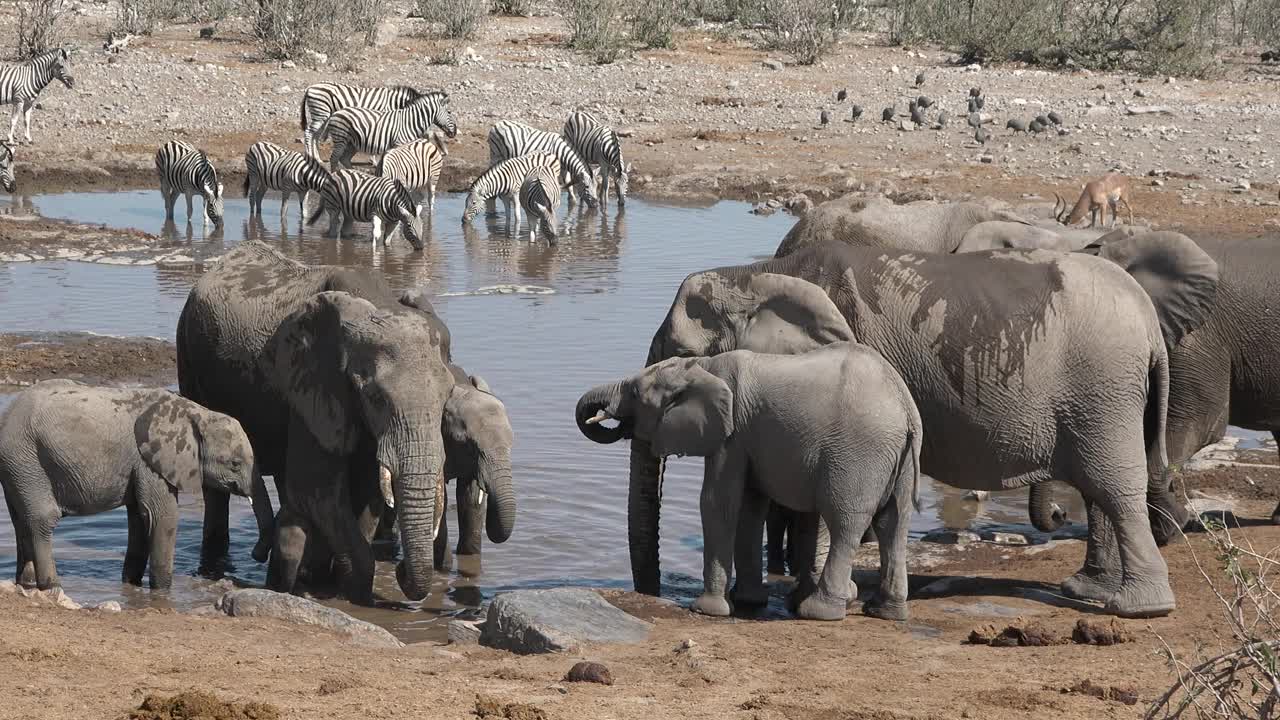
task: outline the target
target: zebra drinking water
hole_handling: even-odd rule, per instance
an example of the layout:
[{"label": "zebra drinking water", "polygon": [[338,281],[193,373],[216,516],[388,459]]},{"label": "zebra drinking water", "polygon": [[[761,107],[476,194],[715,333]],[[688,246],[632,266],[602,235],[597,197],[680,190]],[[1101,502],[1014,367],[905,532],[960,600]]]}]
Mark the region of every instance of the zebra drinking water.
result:
[{"label": "zebra drinking water", "polygon": [[70,71],[69,53],[66,49],[56,48],[44,52],[27,62],[15,64],[0,64],[0,105],[9,104],[14,105],[8,139],[10,145],[14,144],[14,135],[20,116],[25,120],[25,143],[31,143],[31,115],[37,97],[44,88],[56,78],[69,89],[73,88],[75,80]]},{"label": "zebra drinking water", "polygon": [[304,92],[300,110],[304,149],[307,155],[318,157],[318,144],[314,138],[331,114],[342,108],[354,107],[383,112],[405,108],[425,94],[412,87],[400,85],[380,87],[366,87],[324,82],[311,85]]},{"label": "zebra drinking water", "polygon": [[519,204],[526,216],[529,227],[529,241],[534,242],[539,230],[551,245],[555,245],[557,241],[556,213],[560,202],[560,192],[559,179],[550,164],[535,166],[526,177],[520,187],[519,194]]},{"label": "zebra drinking water", "polygon": [[380,157],[390,149],[426,137],[433,127],[440,127],[450,137],[456,136],[457,128],[448,109],[448,95],[444,93],[428,93],[404,109],[380,112],[358,108],[344,108],[331,115],[317,136],[320,141],[333,137],[333,149],[330,159],[331,169],[350,168],[352,158],[358,151]]},{"label": "zebra drinking water", "polygon": [[326,234],[331,238],[339,235],[339,220],[341,216],[341,236],[351,237],[353,222],[372,222],[374,245],[383,237],[389,239],[398,226],[402,227],[404,236],[417,251],[423,249],[422,224],[415,212],[415,206],[409,193],[399,181],[392,178],[376,177],[352,170],[343,170],[331,174],[320,192],[321,203],[307,222],[308,226],[315,224],[324,213],[328,212],[330,223]]},{"label": "zebra drinking water", "polygon": [[469,189],[462,219],[464,225],[469,224],[475,216],[482,212],[486,203],[496,197],[502,199],[509,222],[514,208],[514,227],[518,230],[521,217],[521,210],[518,196],[525,179],[537,168],[545,168],[558,179],[562,177],[559,158],[551,152],[534,152],[502,161],[489,168],[474,181]]},{"label": "zebra drinking water", "polygon": [[414,141],[390,150],[382,157],[377,174],[382,177],[389,177],[400,181],[410,193],[415,205],[415,216],[422,217],[422,202],[425,196],[429,213],[433,211],[436,189],[442,168],[443,158],[449,153],[438,133],[431,133],[428,139]]},{"label": "zebra drinking water", "polygon": [[609,179],[611,175],[617,180],[615,186],[619,205],[625,204],[631,167],[624,162],[618,136],[612,129],[602,124],[592,115],[584,111],[576,111],[569,116],[562,131],[562,136],[577,153],[595,176],[595,166],[599,166],[599,183],[598,194],[601,201],[607,200]]},{"label": "zebra drinking water", "polygon": [[273,143],[262,141],[251,145],[245,156],[246,176],[243,187],[245,196],[249,198],[250,214],[262,215],[262,202],[268,189],[282,192],[280,215],[284,217],[291,194],[296,192],[299,197],[300,215],[305,220],[307,192],[319,192],[330,175],[329,169],[314,157],[291,151]]},{"label": "zebra drinking water", "polygon": [[13,193],[16,189],[16,184],[14,170],[14,160],[15,160],[13,147],[6,142],[0,141],[0,184],[6,192]]},{"label": "zebra drinking water", "polygon": [[[596,207],[597,202],[590,170],[570,144],[562,137],[553,133],[511,121],[500,121],[489,131],[488,140],[491,166],[505,160],[535,152],[550,152],[556,155],[562,167],[561,185],[572,184],[589,207]],[[571,201],[576,199],[571,191]]]},{"label": "zebra drinking water", "polygon": [[159,178],[161,193],[164,199],[167,221],[173,221],[174,205],[179,194],[185,194],[189,223],[192,217],[192,196],[199,193],[204,201],[204,218],[219,225],[223,222],[223,186],[219,181],[217,174],[205,153],[184,142],[175,140],[166,143],[160,147],[155,156],[155,164]]}]

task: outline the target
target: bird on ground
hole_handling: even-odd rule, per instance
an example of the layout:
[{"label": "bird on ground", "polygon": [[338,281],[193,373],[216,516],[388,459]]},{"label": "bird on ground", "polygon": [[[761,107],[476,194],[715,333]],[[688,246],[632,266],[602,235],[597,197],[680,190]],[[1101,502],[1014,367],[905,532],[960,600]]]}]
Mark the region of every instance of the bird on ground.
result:
[{"label": "bird on ground", "polygon": [[863,113],[863,109],[859,104],[854,104],[851,109],[851,117],[850,122],[856,122],[860,118]]},{"label": "bird on ground", "polygon": [[1055,125],[1061,126],[1063,123],[1063,119],[1056,111],[1052,111],[1048,113],[1048,119]]},{"label": "bird on ground", "polygon": [[1012,129],[1015,133],[1020,132],[1025,133],[1027,130],[1027,125],[1024,121],[1017,119],[1008,119],[1006,126],[1007,129]]},{"label": "bird on ground", "polygon": [[915,104],[911,109],[910,116],[912,122],[918,126],[925,123],[923,108]]},{"label": "bird on ground", "polygon": [[883,109],[882,114],[882,122],[892,122],[896,114],[895,106],[891,106]]},{"label": "bird on ground", "polygon": [[1035,119],[1030,122],[1028,126],[1028,130],[1032,133],[1038,135],[1046,129],[1046,125],[1040,123],[1038,119]]},{"label": "bird on ground", "polygon": [[975,132],[975,141],[984,146],[988,138],[988,134],[983,127],[979,126]]},{"label": "bird on ground", "polygon": [[917,98],[917,104],[921,107],[927,109],[933,105],[934,101],[928,97],[922,95]]},{"label": "bird on ground", "polygon": [[823,109],[820,114],[820,122],[821,126],[826,127],[830,122],[830,115],[827,109]]},{"label": "bird on ground", "polygon": [[840,89],[836,94],[836,102],[843,102],[848,97],[847,89]]},{"label": "bird on ground", "polygon": [[984,123],[980,113],[974,112],[970,112],[967,121],[971,127],[978,128]]},{"label": "bird on ground", "polygon": [[974,98],[974,102],[978,110],[984,109],[985,105],[985,96],[979,95]]},{"label": "bird on ground", "polygon": [[933,127],[937,130],[944,129],[949,121],[949,114],[944,110],[942,110],[937,117]]},{"label": "bird on ground", "polygon": [[919,72],[915,78],[915,87],[917,88],[922,87],[926,80],[926,76],[924,72]]},{"label": "bird on ground", "polygon": [[968,111],[970,113],[976,113],[978,110],[976,99],[973,96],[967,99]]},{"label": "bird on ground", "polygon": [[980,87],[971,87],[969,90],[969,97],[977,97],[981,95],[982,91]]}]

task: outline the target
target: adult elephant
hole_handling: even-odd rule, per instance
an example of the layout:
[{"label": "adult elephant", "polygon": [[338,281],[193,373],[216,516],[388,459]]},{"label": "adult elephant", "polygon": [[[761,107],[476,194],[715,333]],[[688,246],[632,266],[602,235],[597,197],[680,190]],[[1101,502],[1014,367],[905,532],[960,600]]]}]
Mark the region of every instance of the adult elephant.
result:
[{"label": "adult elephant", "polygon": [[[226,255],[196,283],[180,316],[177,335],[179,383],[183,395],[241,420],[264,473],[276,476],[282,502],[268,576],[270,588],[292,591],[309,533],[318,536],[333,551],[344,594],[357,603],[372,600],[373,556],[348,501],[364,505],[369,515],[381,514],[384,504],[381,488],[389,478],[397,510],[403,558],[396,570],[400,589],[412,601],[426,597],[432,582],[436,487],[445,460],[441,430],[442,412],[454,386],[448,330],[426,303],[409,296],[402,302],[378,279],[365,271],[303,266],[258,243],[243,243]],[[508,492],[493,494],[507,525],[514,521],[514,496]],[[205,535],[215,546],[225,542],[226,528],[212,523]]]},{"label": "adult elephant", "polygon": [[[1203,289],[1217,280],[1211,267],[1169,294],[1158,311],[1142,287],[1114,263],[1085,255],[1009,250],[953,255],[925,255],[827,243],[779,259],[697,273],[684,280],[668,314],[653,338],[646,365],[674,356],[712,355],[738,348],[793,354],[839,339],[845,322],[859,341],[879,351],[901,373],[917,403],[926,430],[921,472],[958,487],[1000,491],[1062,477],[1081,491],[1089,506],[1090,533],[1085,567],[1063,583],[1063,593],[1076,598],[1103,601],[1111,614],[1136,617],[1165,614],[1175,608],[1164,562],[1151,534],[1146,501],[1163,500],[1164,438],[1168,375],[1162,320],[1184,334],[1201,322],[1207,309]],[[633,578],[638,592],[659,592],[657,530],[663,463],[642,440],[632,439],[628,517]],[[625,424],[612,429],[592,425],[591,437],[600,442],[614,442],[632,434]]]},{"label": "adult elephant", "polygon": [[[1280,442],[1280,372],[1274,365],[1275,348],[1280,347],[1280,325],[1276,324],[1274,310],[1280,266],[1280,247],[1274,238],[1265,237],[1235,241],[1201,238],[1194,242],[1217,264],[1219,275],[1217,295],[1202,326],[1182,338],[1169,337],[1170,397],[1166,436],[1169,463],[1183,463],[1203,447],[1222,439],[1227,424],[1271,432]],[[1137,237],[1107,236],[1086,251],[1114,261],[1132,272],[1155,299],[1168,292],[1159,270],[1182,262],[1179,244],[1187,240],[1171,233],[1154,233]],[[1062,520],[1044,512],[1053,505],[1051,487],[1038,485],[1031,488],[1032,521],[1043,530],[1056,530]],[[1181,526],[1180,516],[1171,525],[1157,526],[1157,541],[1166,543]],[[1170,486],[1165,487],[1162,505],[1178,507]],[[1280,524],[1280,504],[1271,515],[1272,524]]]},{"label": "adult elephant", "polygon": [[959,253],[998,249],[1042,249],[1069,252],[1079,250],[1096,241],[1107,231],[1068,228],[1052,229],[1021,221],[995,220],[978,223],[966,232],[954,252]]}]

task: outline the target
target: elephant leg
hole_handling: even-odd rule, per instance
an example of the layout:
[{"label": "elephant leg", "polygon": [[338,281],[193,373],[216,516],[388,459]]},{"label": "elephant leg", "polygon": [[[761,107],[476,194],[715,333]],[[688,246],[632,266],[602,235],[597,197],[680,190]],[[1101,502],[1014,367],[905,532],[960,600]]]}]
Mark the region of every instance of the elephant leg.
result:
[{"label": "elephant leg", "polygon": [[6,503],[14,529],[17,560],[15,575],[15,583],[22,586],[33,586],[36,582],[36,576],[33,553],[30,541],[29,531],[16,510],[11,492],[5,494]]},{"label": "elephant leg", "polygon": [[1081,600],[1104,602],[1119,589],[1122,579],[1121,565],[1118,546],[1112,525],[1099,505],[1086,496],[1085,500],[1089,531],[1085,562],[1082,569],[1062,583],[1061,590],[1068,597]]},{"label": "elephant leg", "polygon": [[791,513],[782,506],[772,502],[767,512],[766,524],[767,532],[767,572],[774,575],[785,575],[787,571],[787,561],[793,557],[790,551],[794,541],[794,531],[787,533],[791,518]]},{"label": "elephant leg", "polygon": [[176,492],[166,491],[157,490],[149,501],[140,501],[141,515],[148,534],[149,544],[149,576],[151,589],[167,589],[171,587],[177,533],[178,509]]},{"label": "elephant leg", "polygon": [[230,493],[204,487],[203,491],[204,511],[202,537],[200,571],[203,573],[222,570],[229,553],[229,511]]},{"label": "elephant leg", "polygon": [[879,540],[880,568],[880,585],[876,592],[864,606],[864,613],[877,618],[899,621],[907,620],[908,575],[906,565],[908,532],[912,507],[910,483],[902,483],[889,503],[876,514],[874,522]]},{"label": "elephant leg", "polygon": [[800,602],[796,612],[802,618],[816,620],[839,620],[844,618],[848,604],[853,597],[851,590],[851,576],[854,556],[864,533],[873,520],[870,512],[843,513],[828,503],[822,510],[830,535],[829,551],[818,582],[816,591]]},{"label": "elephant leg", "polygon": [[768,588],[762,580],[761,562],[763,554],[761,543],[763,535],[762,529],[771,505],[770,498],[748,486],[744,492],[737,533],[735,557],[735,584],[732,597],[736,607],[760,607],[768,604]]},{"label": "elephant leg", "polygon": [[277,524],[275,542],[268,565],[267,587],[278,592],[293,592],[297,581],[299,568],[307,545],[307,540],[310,527],[302,517],[291,510],[289,506],[283,503],[277,515]]},{"label": "elephant leg", "polygon": [[439,519],[433,546],[433,564],[436,570],[448,570],[450,565],[449,560],[449,535],[447,519],[447,493],[438,496],[438,501],[436,512]]},{"label": "elephant leg", "polygon": [[460,478],[457,482],[457,508],[458,540],[455,555],[480,557],[482,550],[482,539],[484,532],[488,498],[483,494],[482,489],[477,480]]},{"label": "elephant leg", "polygon": [[730,614],[730,606],[727,598],[728,582],[733,568],[734,543],[744,486],[745,460],[740,452],[731,447],[724,447],[704,460],[704,478],[700,500],[704,545],[703,593],[692,605],[693,611],[712,616],[726,616]]},{"label": "elephant leg", "polygon": [[[816,591],[819,576],[828,556],[830,541],[827,525],[817,513],[804,513],[792,512],[788,533],[792,536],[794,545],[794,557],[791,561],[791,571],[796,580],[795,586],[787,599],[787,608],[796,614],[800,604]],[[851,588],[852,594],[856,596],[856,588]]]},{"label": "elephant leg", "polygon": [[308,535],[305,548],[300,562],[298,579],[299,583],[313,589],[321,589],[332,590],[337,587],[334,569],[333,552],[321,533],[313,532]]},{"label": "elephant leg", "polygon": [[1121,589],[1106,602],[1105,611],[1122,617],[1141,618],[1163,616],[1175,609],[1176,603],[1169,581],[1167,566],[1151,533],[1144,494],[1131,497],[1104,497],[1097,500],[1113,525],[1123,569]]},{"label": "elephant leg", "polygon": [[134,502],[127,505],[128,531],[128,538],[121,579],[122,583],[141,586],[147,567],[150,543],[148,528],[138,503]]}]

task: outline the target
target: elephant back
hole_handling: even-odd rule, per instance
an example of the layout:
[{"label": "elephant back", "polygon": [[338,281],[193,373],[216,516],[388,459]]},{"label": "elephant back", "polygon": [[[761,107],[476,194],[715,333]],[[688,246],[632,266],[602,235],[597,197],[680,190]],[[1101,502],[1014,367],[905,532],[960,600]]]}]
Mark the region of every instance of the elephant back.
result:
[{"label": "elephant back", "polygon": [[860,198],[846,196],[822,204],[805,214],[784,238],[775,254],[775,258],[782,258],[802,248],[827,242],[838,242],[854,246],[891,248],[932,253],[954,253],[960,246],[965,233],[973,226],[981,222],[1009,219],[1007,215],[993,211],[978,202],[940,203],[924,201],[899,206],[883,196]]}]

